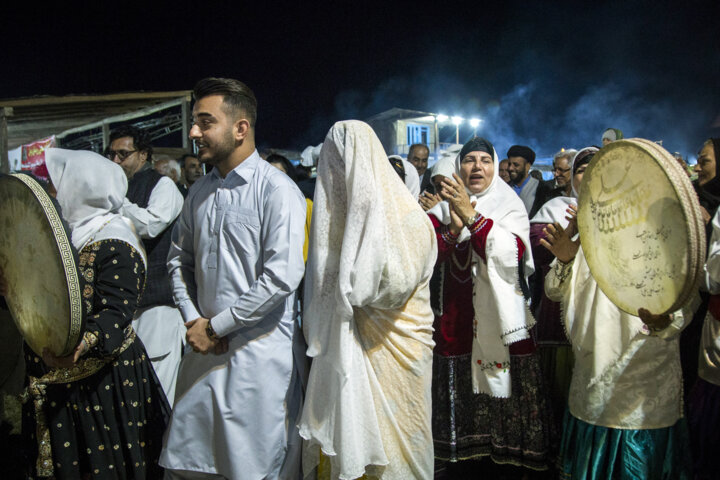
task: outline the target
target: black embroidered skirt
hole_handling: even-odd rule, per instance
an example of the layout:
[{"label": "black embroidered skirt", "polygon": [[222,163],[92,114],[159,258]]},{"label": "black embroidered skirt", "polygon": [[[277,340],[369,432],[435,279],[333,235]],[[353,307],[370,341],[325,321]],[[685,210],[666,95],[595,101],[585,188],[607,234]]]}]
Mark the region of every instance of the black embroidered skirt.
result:
[{"label": "black embroidered skirt", "polygon": [[[162,477],[162,470],[157,464],[162,445],[162,438],[169,416],[170,409],[141,341],[137,339],[115,359],[90,376],[74,382],[47,385],[42,411],[49,433],[53,474],[58,479],[78,479],[89,476],[94,479],[153,479]],[[30,467],[32,476],[42,476],[42,465],[36,470],[36,460],[48,457],[43,455],[46,445],[38,446],[36,412],[32,399],[25,404],[23,414],[23,436],[32,461]],[[43,362],[27,348],[30,375],[32,364]]]},{"label": "black embroidered skirt", "polygon": [[470,354],[446,357],[435,355],[433,363],[433,412],[432,421],[435,455],[437,460],[454,462],[488,456],[496,463],[514,465],[544,471],[554,459],[550,458],[550,443],[554,436],[552,416],[544,390],[540,367],[536,354],[511,356],[512,395],[509,399],[496,398],[483,394],[474,394],[472,390]]}]

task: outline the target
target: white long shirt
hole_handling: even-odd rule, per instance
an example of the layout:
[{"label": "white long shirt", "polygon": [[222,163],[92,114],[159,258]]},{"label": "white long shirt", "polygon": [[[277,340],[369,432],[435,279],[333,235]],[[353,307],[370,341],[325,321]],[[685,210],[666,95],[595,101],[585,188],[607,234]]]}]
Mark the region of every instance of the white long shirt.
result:
[{"label": "white long shirt", "polygon": [[561,264],[555,259],[545,279],[545,292],[552,301],[563,301],[563,319],[568,337],[572,344],[575,361],[569,395],[569,411],[575,417],[590,424],[619,429],[648,429],[672,426],[682,415],[682,382],[679,351],[679,333],[692,316],[690,311],[673,313],[673,322],[661,332],[653,335],[639,318],[618,309],[601,290],[591,273],[581,247],[572,264]]},{"label": "white long shirt", "polygon": [[[703,326],[699,356],[699,364],[698,373],[701,378],[715,385],[720,385],[720,318],[715,318],[708,309]],[[720,213],[716,213],[712,221],[713,228],[706,266],[706,280],[708,291],[715,295],[720,294]]]},{"label": "white long shirt", "polygon": [[198,180],[189,194],[173,233],[173,241],[168,258],[174,297],[186,322],[202,316],[210,319],[218,336],[228,336],[229,351],[222,355],[196,353],[188,348],[182,360],[176,390],[175,404],[160,460],[163,467],[218,474],[230,478],[277,478],[285,456],[288,435],[286,423],[290,406],[286,404],[293,364],[292,341],[294,329],[295,291],[304,273],[303,251],[305,216],[305,202],[301,193],[288,177],[264,161],[256,151],[223,179],[216,170]]},{"label": "white long shirt", "polygon": [[183,205],[184,198],[173,181],[169,177],[163,176],[153,188],[146,208],[141,207],[125,198],[121,214],[131,220],[139,236],[143,239],[155,238],[163,232],[179,215]]}]

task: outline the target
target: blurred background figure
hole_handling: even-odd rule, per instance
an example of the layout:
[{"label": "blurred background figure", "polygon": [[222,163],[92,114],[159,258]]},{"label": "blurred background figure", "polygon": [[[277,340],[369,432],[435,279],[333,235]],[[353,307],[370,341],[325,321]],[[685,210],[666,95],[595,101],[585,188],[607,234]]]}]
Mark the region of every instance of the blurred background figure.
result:
[{"label": "blurred background figure", "polygon": [[[388,158],[392,167],[403,181],[413,197],[417,200],[420,192],[420,182],[419,177],[415,168],[412,164],[398,155],[390,155]],[[430,173],[428,169],[428,176]]]},{"label": "blurred background figure", "polygon": [[613,142],[624,138],[623,133],[621,130],[614,128],[607,128],[603,133],[601,138],[603,146]]},{"label": "blurred background figure", "polygon": [[189,189],[198,179],[204,175],[204,171],[202,165],[194,154],[185,154],[178,159],[181,173],[181,178],[179,182],[175,182],[185,198]]},{"label": "blurred background figure", "polygon": [[153,168],[159,173],[170,178],[174,183],[179,184],[181,177],[181,169],[179,163],[175,160],[165,155],[157,155],[153,164]]},{"label": "blurred background figure", "polygon": [[420,180],[420,192],[424,191],[429,188],[432,188],[430,176],[430,172],[427,167],[428,167],[429,149],[427,145],[423,144],[414,144],[409,147],[407,159],[415,168]]},{"label": "blurred background figure", "polygon": [[499,163],[499,177],[504,181],[509,184],[510,182],[510,177],[508,171],[509,160],[507,158],[502,160]]}]

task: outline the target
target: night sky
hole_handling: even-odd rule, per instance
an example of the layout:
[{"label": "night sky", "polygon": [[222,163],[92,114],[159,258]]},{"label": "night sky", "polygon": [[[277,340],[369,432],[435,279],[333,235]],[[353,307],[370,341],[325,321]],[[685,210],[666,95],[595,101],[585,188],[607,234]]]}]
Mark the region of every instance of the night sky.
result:
[{"label": "night sky", "polygon": [[[550,155],[562,147],[580,147],[598,143],[605,127],[621,128],[627,135],[663,140],[665,148],[693,156],[708,135],[720,135],[720,85],[720,1],[671,3],[663,2],[478,2],[463,4],[448,2],[283,2],[283,4],[205,1],[145,2],[138,9],[115,2],[56,2],[50,7],[2,7],[4,45],[0,53],[0,98],[133,91],[163,91],[191,89],[197,80],[206,76],[230,76],[246,82],[255,92],[259,102],[257,136],[259,145],[296,149],[321,142],[334,121],[352,118],[362,119],[394,107],[484,119],[477,133],[493,141],[501,153],[513,143],[528,144],[541,155]],[[441,141],[454,141],[454,126],[442,129]],[[473,130],[466,126],[460,131],[461,141],[470,137]]]}]

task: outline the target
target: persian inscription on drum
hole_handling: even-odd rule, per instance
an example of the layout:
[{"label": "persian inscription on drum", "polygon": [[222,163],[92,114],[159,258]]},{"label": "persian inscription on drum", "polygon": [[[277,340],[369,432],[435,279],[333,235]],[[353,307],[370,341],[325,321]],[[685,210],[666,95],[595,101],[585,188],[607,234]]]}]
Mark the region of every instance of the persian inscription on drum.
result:
[{"label": "persian inscription on drum", "polygon": [[603,148],[592,161],[584,175],[579,204],[578,222],[583,250],[592,273],[604,293],[620,308],[632,314],[637,314],[637,308],[646,308],[655,313],[665,313],[674,305],[685,289],[691,264],[688,254],[689,233],[684,208],[676,188],[655,152],[632,142],[623,142],[619,145]]}]

